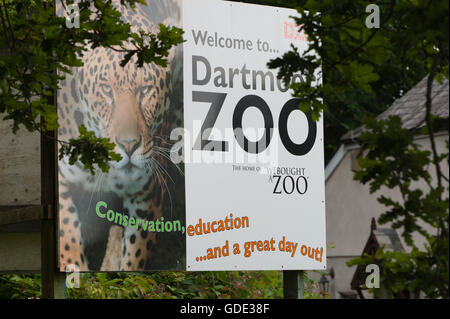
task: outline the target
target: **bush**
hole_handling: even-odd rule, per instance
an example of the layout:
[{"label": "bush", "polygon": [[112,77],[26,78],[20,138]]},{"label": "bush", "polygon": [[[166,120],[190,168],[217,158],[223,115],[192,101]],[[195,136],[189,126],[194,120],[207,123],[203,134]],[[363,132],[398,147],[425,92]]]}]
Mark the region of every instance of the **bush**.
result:
[{"label": "bush", "polygon": [[[283,298],[282,272],[272,271],[226,271],[222,272],[164,272],[142,273],[80,273],[80,288],[67,288],[67,298],[72,299],[200,299],[274,299]],[[40,274],[26,275],[8,274],[10,275],[0,275],[0,298],[24,299],[29,298],[41,298],[41,278]],[[322,297],[317,291],[317,283],[305,275],[305,287],[304,296],[308,299],[316,299]]]}]

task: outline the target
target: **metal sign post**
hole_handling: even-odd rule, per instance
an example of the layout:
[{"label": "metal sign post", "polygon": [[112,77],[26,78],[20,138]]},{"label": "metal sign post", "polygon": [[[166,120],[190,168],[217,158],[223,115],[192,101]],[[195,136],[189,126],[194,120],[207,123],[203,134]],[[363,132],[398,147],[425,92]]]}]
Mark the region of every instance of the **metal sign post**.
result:
[{"label": "metal sign post", "polygon": [[[55,131],[41,132],[41,203],[43,207],[43,215],[41,221],[41,264],[42,298],[47,299],[64,299],[66,295],[65,284],[65,274],[57,271],[57,227],[56,223],[57,209],[58,204],[57,199],[57,132]],[[49,98],[56,108],[56,96]]]},{"label": "metal sign post", "polygon": [[284,299],[304,299],[304,270],[284,270],[283,273],[283,285]]}]

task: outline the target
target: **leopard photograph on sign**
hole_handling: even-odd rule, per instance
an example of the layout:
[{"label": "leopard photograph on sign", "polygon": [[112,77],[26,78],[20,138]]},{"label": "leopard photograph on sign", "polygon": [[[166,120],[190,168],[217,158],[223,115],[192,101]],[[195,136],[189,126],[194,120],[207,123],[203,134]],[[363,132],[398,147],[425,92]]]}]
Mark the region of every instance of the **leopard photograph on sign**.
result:
[{"label": "leopard photograph on sign", "polygon": [[[133,31],[156,34],[164,25],[182,27],[184,42],[169,51],[167,67],[151,63],[140,65],[134,57],[124,67],[120,64],[128,56],[119,48],[90,47],[82,55],[83,66],[75,68],[67,75],[58,92],[59,138],[67,141],[85,131],[110,140],[119,159],[109,161],[109,172],[82,166],[68,155],[59,160],[59,270],[64,271],[74,265],[81,271],[119,271],[184,270],[193,271],[326,269],[324,161],[323,152],[323,119],[313,119],[311,111],[302,111],[289,86],[277,77],[277,71],[268,69],[267,62],[290,49],[294,40],[302,52],[309,50],[304,32],[298,37],[285,37],[285,24],[295,12],[289,9],[213,0],[150,0],[131,9],[120,5],[120,1],[113,2]],[[292,77],[292,84],[303,81],[302,73]],[[267,22],[259,27],[256,22],[263,18]],[[315,81],[318,86],[321,80],[319,76]]]},{"label": "leopard photograph on sign", "polygon": [[[116,49],[99,47],[87,50],[82,57],[84,66],[71,69],[72,74],[66,74],[58,92],[59,138],[66,140],[78,136],[78,128],[84,126],[87,130],[95,132],[96,136],[109,139],[116,144],[114,151],[123,157],[119,162],[112,162],[108,174],[97,169],[94,176],[78,162],[70,166],[68,156],[59,160],[59,269],[64,272],[68,265],[74,264],[82,271],[106,271],[169,270],[184,269],[185,239],[181,225],[185,225],[184,174],[182,164],[173,164],[170,159],[170,131],[175,127],[183,126],[182,89],[182,45],[170,50],[167,68],[151,63],[138,68],[134,56],[125,67],[119,66],[125,54]],[[182,22],[181,0],[147,0],[147,5],[136,4],[135,10],[121,5],[119,1],[112,1],[122,15],[123,23],[129,23],[133,32],[159,32],[159,24],[180,27]]]}]

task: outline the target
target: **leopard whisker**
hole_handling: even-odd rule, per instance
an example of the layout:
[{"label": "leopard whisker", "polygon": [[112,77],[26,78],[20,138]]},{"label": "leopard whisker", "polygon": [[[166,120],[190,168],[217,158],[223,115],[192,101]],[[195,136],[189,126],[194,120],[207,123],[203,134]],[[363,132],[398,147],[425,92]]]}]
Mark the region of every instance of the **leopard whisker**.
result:
[{"label": "leopard whisker", "polygon": [[148,165],[150,168],[151,166],[152,171],[155,172],[157,179],[161,187],[162,187],[162,183],[160,177],[159,172],[155,166],[154,164],[154,160],[151,158],[149,158],[147,163],[145,164]]},{"label": "leopard whisker", "polygon": [[164,143],[168,145],[172,145],[173,144],[169,142],[165,139],[159,136],[153,135],[153,138],[157,138]]},{"label": "leopard whisker", "polygon": [[[173,164],[176,168],[182,177],[183,176],[185,175],[181,168],[175,163],[171,160],[169,155],[163,151],[158,149],[153,149],[154,153],[163,157]],[[169,177],[172,182],[173,183],[175,184],[172,178],[165,168],[161,168],[165,171],[163,173]],[[149,161],[152,156],[152,155],[147,156],[149,157],[143,157],[142,160],[147,161]]]},{"label": "leopard whisker", "polygon": [[97,189],[99,189],[100,184],[100,180],[103,175],[103,174],[100,170],[99,172],[95,174],[94,179],[95,179],[95,183],[93,191],[92,190],[91,195],[88,206],[87,213],[89,215],[91,205],[94,194],[94,193],[98,193]]},{"label": "leopard whisker", "polygon": [[[167,171],[161,164],[162,163],[159,163],[157,159],[154,158],[156,163],[160,168],[163,173],[168,177],[169,177],[169,178],[172,182],[174,185],[174,182],[170,175]],[[155,152],[159,154],[158,150],[157,152],[156,150]]]},{"label": "leopard whisker", "polygon": [[[172,197],[169,188],[163,177],[161,177],[162,182],[163,182],[167,192],[169,196],[170,205],[171,209],[171,219],[172,217],[173,210],[173,206]],[[157,160],[153,158],[151,158],[152,163],[154,163],[157,172],[158,170],[159,172],[159,174],[163,175],[162,171],[160,170],[163,169],[163,168]],[[167,174],[167,171],[166,174],[170,179],[170,175]],[[173,183],[173,180],[172,181]]]},{"label": "leopard whisker", "polygon": [[171,153],[175,153],[178,151],[174,150],[171,149],[158,146],[153,146],[153,148],[154,148],[165,151],[166,152]]},{"label": "leopard whisker", "polygon": [[178,165],[179,164],[174,163],[167,154],[161,151],[157,150],[155,150],[156,153],[162,156],[170,161],[177,169],[179,173],[183,176],[184,176],[184,173]]}]

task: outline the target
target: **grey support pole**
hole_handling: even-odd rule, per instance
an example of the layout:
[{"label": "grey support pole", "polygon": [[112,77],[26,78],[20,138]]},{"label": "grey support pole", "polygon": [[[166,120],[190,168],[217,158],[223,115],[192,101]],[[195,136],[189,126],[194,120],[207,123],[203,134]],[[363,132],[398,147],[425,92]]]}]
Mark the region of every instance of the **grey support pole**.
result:
[{"label": "grey support pole", "polygon": [[57,268],[57,227],[56,223],[57,209],[57,154],[56,131],[50,132],[41,132],[41,202],[43,206],[43,215],[41,218],[41,261],[42,295],[42,299],[64,299],[66,295],[65,282],[65,273],[61,273]]},{"label": "grey support pole", "polygon": [[[41,203],[43,207],[43,215],[41,218],[41,274],[42,286],[41,295],[43,299],[66,299],[65,273],[61,273],[57,267],[58,238],[57,229],[58,192],[57,137],[57,130],[45,132],[42,130],[40,143],[41,159]],[[49,96],[49,104],[57,107],[57,103],[56,92],[54,91],[53,96]]]},{"label": "grey support pole", "polygon": [[283,285],[284,299],[304,299],[304,270],[284,270],[283,273]]}]

